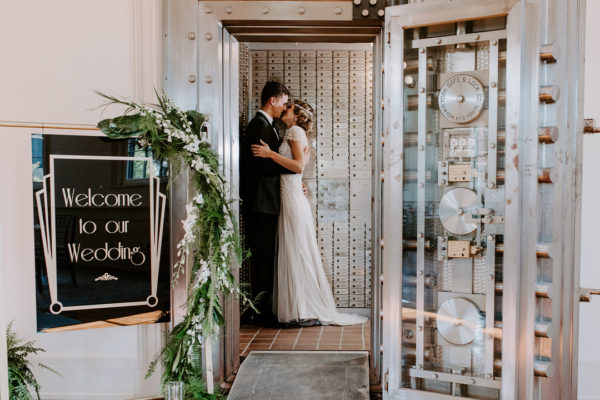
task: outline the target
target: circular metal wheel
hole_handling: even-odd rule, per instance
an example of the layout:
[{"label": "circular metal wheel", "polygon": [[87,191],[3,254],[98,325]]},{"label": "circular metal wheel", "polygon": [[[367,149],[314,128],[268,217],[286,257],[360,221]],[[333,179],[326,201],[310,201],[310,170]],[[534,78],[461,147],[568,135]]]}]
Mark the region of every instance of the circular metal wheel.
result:
[{"label": "circular metal wheel", "polygon": [[451,233],[458,235],[465,235],[473,232],[476,228],[476,223],[469,221],[468,223],[465,218],[466,216],[465,210],[473,209],[478,203],[477,194],[473,191],[466,188],[459,187],[450,190],[444,194],[440,200],[438,214],[444,228]]},{"label": "circular metal wheel", "polygon": [[477,118],[483,110],[484,99],[485,97],[484,88],[481,82],[474,77],[466,74],[460,74],[454,76],[446,81],[441,88],[438,98],[439,109],[443,116],[448,120],[454,123],[462,124],[470,122]]},{"label": "circular metal wheel", "polygon": [[465,298],[457,297],[446,300],[442,303],[437,312],[436,322],[439,334],[448,342],[455,345],[464,345],[472,342],[481,328],[482,324],[482,320],[477,306]]}]

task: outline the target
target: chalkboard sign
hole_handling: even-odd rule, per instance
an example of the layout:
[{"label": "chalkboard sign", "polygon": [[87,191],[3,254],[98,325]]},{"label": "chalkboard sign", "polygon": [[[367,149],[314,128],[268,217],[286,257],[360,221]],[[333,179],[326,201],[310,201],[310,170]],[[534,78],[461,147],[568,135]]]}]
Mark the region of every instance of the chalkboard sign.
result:
[{"label": "chalkboard sign", "polygon": [[116,141],[101,137],[87,136],[32,135],[32,146],[35,249],[36,266],[37,324],[39,331],[50,331],[161,322],[168,321],[170,308],[169,269],[170,264],[168,206],[166,191],[166,166],[152,159],[151,155],[128,140]]}]

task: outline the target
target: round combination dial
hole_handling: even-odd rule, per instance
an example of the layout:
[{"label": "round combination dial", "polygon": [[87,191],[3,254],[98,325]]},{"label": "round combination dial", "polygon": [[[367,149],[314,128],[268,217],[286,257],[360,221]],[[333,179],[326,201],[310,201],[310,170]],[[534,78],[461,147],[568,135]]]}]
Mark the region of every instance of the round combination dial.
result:
[{"label": "round combination dial", "polygon": [[478,79],[466,74],[460,74],[454,76],[446,81],[441,88],[438,99],[439,109],[443,116],[448,120],[454,123],[464,124],[472,121],[480,115],[483,109],[485,95],[483,85]]}]

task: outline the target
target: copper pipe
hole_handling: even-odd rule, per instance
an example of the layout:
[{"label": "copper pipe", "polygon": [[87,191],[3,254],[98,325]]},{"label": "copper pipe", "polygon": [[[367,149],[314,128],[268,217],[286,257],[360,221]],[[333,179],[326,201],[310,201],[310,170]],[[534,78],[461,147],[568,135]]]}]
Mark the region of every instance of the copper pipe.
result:
[{"label": "copper pipe", "polygon": [[[536,297],[543,298],[550,298],[552,295],[552,283],[548,282],[535,282],[535,291]],[[503,282],[496,282],[495,287],[495,292],[498,294],[503,294],[504,285]]]},{"label": "copper pipe", "polygon": [[[410,239],[406,240],[403,240],[403,248],[406,250],[416,250],[417,248],[417,241],[414,239]],[[424,246],[425,249],[431,249],[431,242],[428,240],[426,240]]]},{"label": "copper pipe", "polygon": [[557,182],[558,177],[558,173],[556,169],[554,168],[545,168],[538,171],[538,183],[544,183],[544,184]]},{"label": "copper pipe", "polygon": [[553,363],[549,360],[543,360],[537,359],[535,360],[534,361],[534,372],[535,376],[543,377],[547,377],[549,378],[553,376],[554,372],[554,367]]},{"label": "copper pipe", "polygon": [[[418,144],[418,134],[415,132],[406,132],[408,133],[404,133],[404,145],[414,145]],[[426,143],[429,144],[431,143],[431,139],[432,135],[427,133],[426,138]]]},{"label": "copper pipe", "polygon": [[[404,275],[403,278],[403,283],[410,286],[416,286],[418,277],[415,275]],[[424,278],[424,285],[426,288],[430,288],[434,286],[434,280],[432,276],[430,275],[425,275]]]},{"label": "copper pipe", "polygon": [[535,334],[536,337],[542,337],[549,338],[553,337],[554,333],[554,326],[551,321],[536,321],[534,326]]},{"label": "copper pipe", "polygon": [[548,104],[554,103],[559,99],[560,93],[559,87],[555,85],[544,86],[540,87],[539,96],[540,102]]},{"label": "copper pipe", "polygon": [[507,58],[507,51],[503,50],[504,51],[499,51],[498,56],[498,61],[501,63],[505,63]]},{"label": "copper pipe", "polygon": [[[547,377],[551,377],[554,373],[554,369],[553,365],[551,361],[541,360],[534,360],[534,372],[535,376]],[[502,370],[502,359],[494,359],[494,370]]]},{"label": "copper pipe", "polygon": [[[408,343],[403,343],[402,346],[402,350],[403,356],[407,357],[408,358],[416,358],[416,346]],[[426,347],[423,353],[425,360],[430,361],[433,357],[433,353],[434,355],[433,349],[430,347]]]},{"label": "copper pipe", "polygon": [[[538,183],[543,184],[552,183],[556,182],[558,176],[558,172],[553,168],[543,168],[538,171]],[[501,169],[497,171],[497,181],[502,184],[505,180],[505,174],[506,176],[505,170]]]},{"label": "copper pipe", "polygon": [[538,127],[538,139],[540,143],[551,144],[557,142],[559,133],[557,126],[548,126],[544,127]]},{"label": "copper pipe", "polygon": [[[419,60],[417,59],[410,59],[404,61],[404,68],[405,74],[410,73],[414,73],[418,72],[419,64]],[[435,60],[431,57],[430,56],[427,60],[427,70],[431,71],[435,71],[436,64]]]},{"label": "copper pipe", "polygon": [[[550,251],[550,244],[546,243],[537,243],[536,246],[536,256],[539,258],[551,258]],[[504,252],[504,243],[497,243],[497,244],[495,248],[497,253],[503,254]]]},{"label": "copper pipe", "polygon": [[540,58],[542,61],[546,61],[548,63],[553,63],[557,61],[560,56],[560,49],[558,45],[556,44],[546,44],[541,47],[540,52]]},{"label": "copper pipe", "polygon": [[[407,110],[410,111],[414,111],[418,109],[418,95],[408,95],[407,98]],[[433,97],[430,93],[429,95],[428,93],[426,101],[427,107],[431,108],[433,105]]]}]

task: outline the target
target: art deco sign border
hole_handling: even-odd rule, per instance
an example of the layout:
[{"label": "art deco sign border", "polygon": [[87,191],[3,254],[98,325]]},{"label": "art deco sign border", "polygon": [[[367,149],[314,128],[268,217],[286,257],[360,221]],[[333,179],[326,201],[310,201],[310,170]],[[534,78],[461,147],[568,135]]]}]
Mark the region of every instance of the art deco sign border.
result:
[{"label": "art deco sign border", "polygon": [[[158,287],[158,280],[165,213],[166,197],[160,190],[160,180],[154,176],[152,157],[92,156],[86,155],[55,155],[50,155],[50,173],[43,177],[42,189],[35,192],[35,197],[41,233],[44,259],[47,273],[51,304],[49,308],[51,313],[56,314],[66,311],[137,306],[155,307],[158,303],[157,291]],[[146,301],[65,306],[59,300],[57,278],[56,212],[55,185],[55,161],[60,159],[73,160],[139,161],[147,162],[149,167],[148,181],[149,185],[150,251],[151,283]],[[95,281],[112,280],[117,280],[118,278],[107,273],[96,277]]]}]

